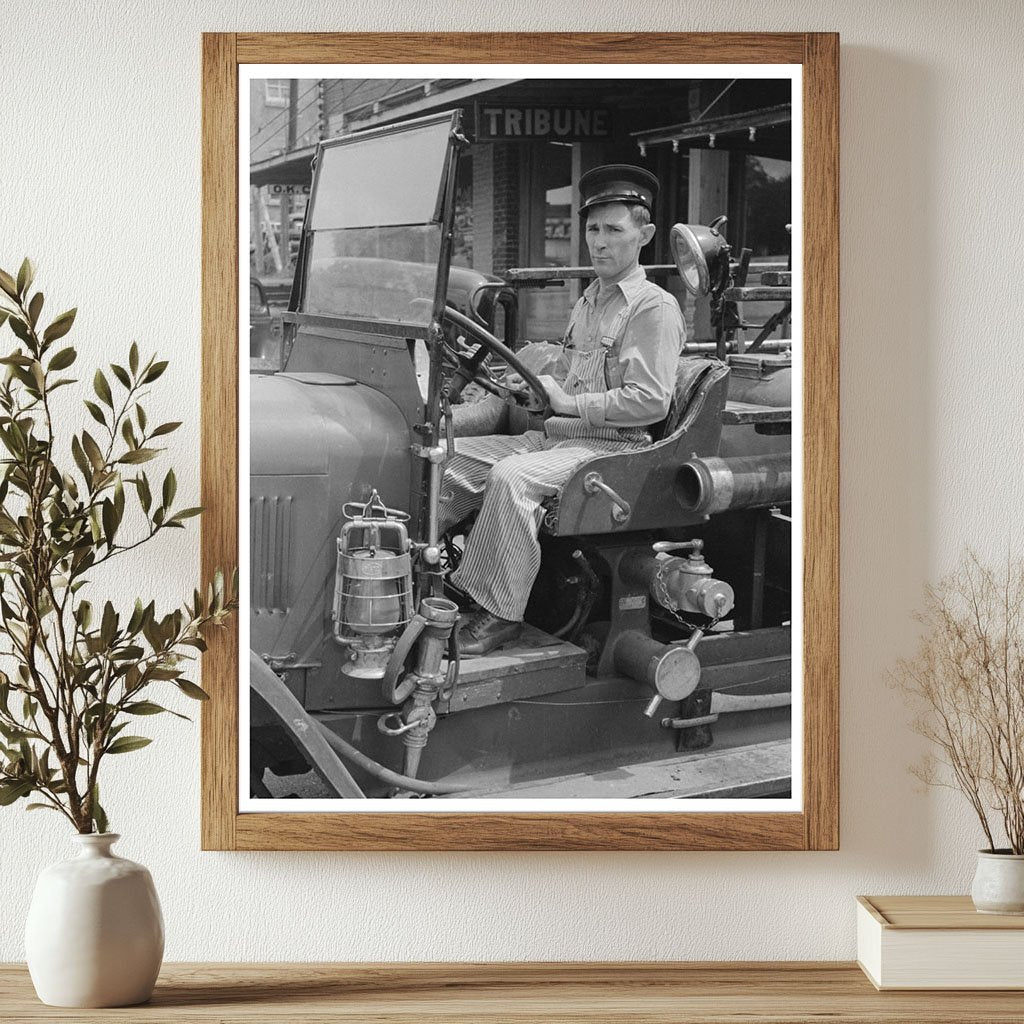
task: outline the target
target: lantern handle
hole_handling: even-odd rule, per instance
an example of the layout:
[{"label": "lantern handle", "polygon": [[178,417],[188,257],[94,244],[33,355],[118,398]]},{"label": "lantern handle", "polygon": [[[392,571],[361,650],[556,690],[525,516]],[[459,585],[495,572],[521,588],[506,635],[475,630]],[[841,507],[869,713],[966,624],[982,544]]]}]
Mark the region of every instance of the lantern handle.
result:
[{"label": "lantern handle", "polygon": [[[350,520],[367,519],[371,520],[392,519],[401,522],[408,522],[411,516],[405,511],[388,508],[379,496],[378,491],[374,488],[368,501],[364,503],[356,502],[345,502],[342,507],[343,516]],[[349,512],[352,508],[360,511]]]}]

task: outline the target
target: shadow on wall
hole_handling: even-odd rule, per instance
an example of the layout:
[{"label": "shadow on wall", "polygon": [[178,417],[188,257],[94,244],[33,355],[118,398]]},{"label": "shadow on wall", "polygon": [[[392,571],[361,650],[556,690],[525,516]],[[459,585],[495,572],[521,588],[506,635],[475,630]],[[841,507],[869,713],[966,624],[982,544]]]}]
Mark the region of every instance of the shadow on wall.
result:
[{"label": "shadow on wall", "polygon": [[847,857],[925,871],[935,824],[929,822],[929,805],[906,768],[924,748],[908,726],[910,716],[901,696],[888,685],[888,674],[899,654],[907,654],[914,627],[910,612],[921,603],[921,581],[929,575],[934,529],[926,502],[935,468],[931,439],[936,410],[933,340],[938,329],[936,284],[938,262],[950,255],[933,251],[933,221],[938,214],[929,167],[938,144],[935,121],[937,69],[907,61],[883,50],[844,45],[841,75],[841,499],[842,743],[841,848]]}]

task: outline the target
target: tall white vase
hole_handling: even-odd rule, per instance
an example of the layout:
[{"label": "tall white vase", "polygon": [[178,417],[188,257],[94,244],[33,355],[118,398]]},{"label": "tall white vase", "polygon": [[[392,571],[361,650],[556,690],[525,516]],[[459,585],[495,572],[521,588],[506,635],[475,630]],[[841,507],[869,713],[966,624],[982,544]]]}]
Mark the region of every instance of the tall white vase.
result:
[{"label": "tall white vase", "polygon": [[145,867],[114,855],[110,848],[120,837],[114,833],[73,836],[82,849],[77,857],[49,866],[40,873],[31,903],[26,928],[26,954],[29,971],[39,999],[48,1005],[71,1007],[112,1007],[139,1004],[151,996],[162,962],[164,939],[162,914],[151,876]]}]

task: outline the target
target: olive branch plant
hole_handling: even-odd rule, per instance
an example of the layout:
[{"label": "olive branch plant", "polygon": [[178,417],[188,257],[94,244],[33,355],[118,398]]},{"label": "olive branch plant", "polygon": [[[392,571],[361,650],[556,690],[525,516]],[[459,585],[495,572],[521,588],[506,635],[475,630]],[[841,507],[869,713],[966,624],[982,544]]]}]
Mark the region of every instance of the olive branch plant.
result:
[{"label": "olive branch plant", "polygon": [[[893,680],[919,711],[911,727],[938,746],[938,756],[930,753],[910,771],[925,784],[958,789],[968,800],[980,822],[990,852],[1024,853],[1024,560],[1008,558],[1004,572],[983,565],[974,553],[968,553],[959,567],[933,586],[926,587],[924,607],[915,617],[924,628],[914,657],[898,661]],[[1009,847],[996,848],[1001,829]]]},{"label": "olive branch plant", "polygon": [[108,818],[100,802],[99,770],[106,757],[138,750],[152,739],[124,732],[135,719],[164,713],[187,718],[149,698],[159,686],[173,687],[192,699],[207,700],[205,691],[184,675],[205,644],[206,628],[224,625],[236,606],[237,574],[227,586],[222,572],[183,605],[160,616],[153,601],[136,600],[131,611],[121,613],[109,599],[95,605],[87,598],[90,574],[201,513],[198,507],[175,508],[176,477],[168,468],[157,493],[142,466],[160,455],[159,441],[182,425],[177,421],[150,425],[141,402],[168,362],[142,358],[132,342],[125,365],[110,363],[108,374],[97,368],[85,407],[97,426],[62,437],[51,400],[56,390],[79,382],[65,374],[77,360],[75,348],[56,344],[72,329],[77,310],[63,312],[42,328],[43,292],[33,291],[34,267],[26,258],[15,276],[0,270],[0,330],[6,322],[15,335],[16,347],[0,360],[4,372],[0,386],[0,670],[0,703],[0,806],[38,797],[28,808],[52,808],[67,817],[79,833],[107,832]]}]

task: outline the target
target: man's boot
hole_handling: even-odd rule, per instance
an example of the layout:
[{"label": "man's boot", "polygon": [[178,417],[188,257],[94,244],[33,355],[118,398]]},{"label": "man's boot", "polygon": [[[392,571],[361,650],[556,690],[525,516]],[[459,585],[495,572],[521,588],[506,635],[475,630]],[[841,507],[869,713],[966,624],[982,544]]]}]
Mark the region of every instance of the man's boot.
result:
[{"label": "man's boot", "polygon": [[500,618],[481,608],[460,628],[458,636],[461,655],[483,655],[506,643],[518,638],[523,628],[523,623]]}]

